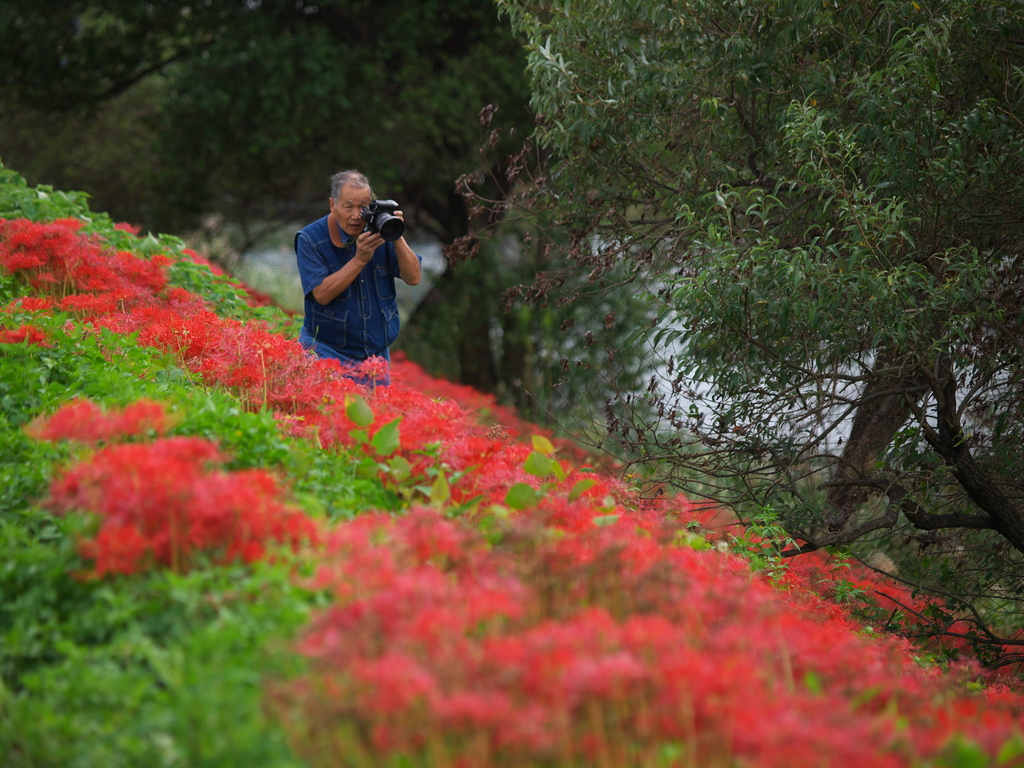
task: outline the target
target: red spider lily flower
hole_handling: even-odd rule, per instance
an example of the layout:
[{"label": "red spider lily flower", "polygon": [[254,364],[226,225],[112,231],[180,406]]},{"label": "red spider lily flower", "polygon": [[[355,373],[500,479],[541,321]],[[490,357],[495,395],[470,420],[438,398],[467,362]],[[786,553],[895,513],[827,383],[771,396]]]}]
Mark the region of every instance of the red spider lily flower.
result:
[{"label": "red spider lily flower", "polygon": [[10,272],[30,271],[73,260],[83,244],[83,239],[76,233],[83,223],[74,219],[66,219],[45,223],[37,223],[26,219],[0,220],[0,266]]},{"label": "red spider lily flower", "polygon": [[[60,296],[75,294],[98,294],[126,306],[153,304],[167,283],[166,268],[172,261],[162,254],[146,260],[128,252],[117,252],[105,247],[97,237],[81,235],[78,230],[82,224],[73,219],[46,223],[15,220],[0,227],[0,266],[11,272],[24,272],[32,286],[43,291],[51,291]],[[92,309],[103,312],[113,311],[107,304],[95,308],[72,304],[71,309]]]},{"label": "red spider lily flower", "polygon": [[4,329],[0,328],[0,344],[20,344],[25,343],[45,347],[51,347],[46,332],[30,324],[24,324],[17,328],[13,329]]},{"label": "red spider lily flower", "polygon": [[117,294],[107,293],[100,294],[71,294],[64,297],[60,302],[60,309],[82,315],[100,315],[116,312],[120,307],[120,298]]},{"label": "red spider lily flower", "polygon": [[215,275],[224,275],[224,271],[204,256],[192,249],[188,248],[184,248],[181,253],[195,263],[208,268]]},{"label": "red spider lily flower", "polygon": [[367,380],[373,384],[389,381],[390,373],[389,362],[384,357],[374,355],[368,358],[360,363],[355,372],[358,376]]},{"label": "red spider lily flower", "polygon": [[429,699],[438,687],[431,673],[414,659],[400,652],[386,653],[375,659],[360,659],[353,664],[352,674],[356,687],[356,704],[359,708],[374,712],[386,717],[403,714]]},{"label": "red spider lily flower", "polygon": [[53,300],[47,297],[40,297],[26,296],[11,301],[4,309],[5,312],[10,313],[22,311],[31,312],[50,311],[54,306]]},{"label": "red spider lily flower", "polygon": [[93,540],[84,541],[80,546],[82,556],[95,561],[95,576],[101,578],[109,574],[121,574],[126,575],[135,573],[142,569],[154,545],[133,525],[113,527],[103,527]]},{"label": "red spider lily flower", "polygon": [[[100,517],[100,530],[95,541],[85,543],[83,552],[96,557],[95,573],[122,572],[128,559],[119,542],[136,541],[141,548],[134,563],[137,567],[149,561],[184,571],[201,554],[223,562],[239,559],[247,563],[263,557],[270,542],[294,546],[317,537],[316,525],[300,511],[285,505],[277,481],[263,471],[227,472],[215,468],[224,458],[214,444],[203,439],[178,437],[161,439],[150,443],[107,446],[53,480],[48,506],[60,513],[84,510]],[[103,559],[109,554],[116,562]]]},{"label": "red spider lily flower", "polygon": [[145,435],[151,432],[161,436],[166,432],[171,420],[161,403],[145,399],[136,401],[120,409],[105,410],[88,399],[76,399],[66,404],[49,417],[36,419],[25,427],[27,433],[34,438],[51,441],[68,440],[90,444],[105,442],[121,438]]}]

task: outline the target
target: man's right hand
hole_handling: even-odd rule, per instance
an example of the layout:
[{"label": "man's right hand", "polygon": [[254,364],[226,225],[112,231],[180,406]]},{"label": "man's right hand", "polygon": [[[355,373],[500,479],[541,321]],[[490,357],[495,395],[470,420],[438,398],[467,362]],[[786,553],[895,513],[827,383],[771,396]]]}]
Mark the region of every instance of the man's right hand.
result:
[{"label": "man's right hand", "polygon": [[376,249],[385,242],[383,238],[379,233],[375,233],[364,231],[358,237],[356,241],[356,252],[354,258],[365,264],[369,263]]}]

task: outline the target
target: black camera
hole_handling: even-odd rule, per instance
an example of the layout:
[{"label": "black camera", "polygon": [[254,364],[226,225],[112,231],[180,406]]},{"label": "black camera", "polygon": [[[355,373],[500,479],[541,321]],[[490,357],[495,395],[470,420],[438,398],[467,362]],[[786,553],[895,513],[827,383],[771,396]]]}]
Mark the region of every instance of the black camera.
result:
[{"label": "black camera", "polygon": [[400,208],[395,200],[376,200],[371,202],[369,206],[363,208],[361,212],[362,218],[365,223],[365,231],[380,234],[385,241],[395,241],[403,235],[405,227],[404,222],[401,218],[393,215]]}]

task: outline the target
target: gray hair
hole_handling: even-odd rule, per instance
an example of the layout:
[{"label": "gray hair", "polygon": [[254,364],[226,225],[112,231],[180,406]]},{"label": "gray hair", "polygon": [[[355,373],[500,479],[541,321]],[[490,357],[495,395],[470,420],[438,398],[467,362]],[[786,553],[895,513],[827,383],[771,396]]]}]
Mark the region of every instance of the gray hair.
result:
[{"label": "gray hair", "polygon": [[343,186],[349,185],[358,189],[368,189],[373,197],[372,189],[366,176],[357,170],[348,170],[336,173],[331,178],[331,198],[337,199]]}]

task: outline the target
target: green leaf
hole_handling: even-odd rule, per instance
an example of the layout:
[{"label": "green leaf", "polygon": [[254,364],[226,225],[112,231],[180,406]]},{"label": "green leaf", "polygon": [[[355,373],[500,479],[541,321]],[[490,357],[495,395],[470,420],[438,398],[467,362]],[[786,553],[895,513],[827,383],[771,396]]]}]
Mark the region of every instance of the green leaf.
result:
[{"label": "green leaf", "polygon": [[346,415],[353,423],[360,427],[369,427],[374,421],[375,417],[372,410],[363,397],[356,395],[346,406]]},{"label": "green leaf", "polygon": [[940,757],[937,764],[945,768],[985,768],[992,764],[984,750],[975,743],[958,734],[953,737]]},{"label": "green leaf", "polygon": [[804,685],[811,694],[816,695],[822,695],[824,690],[819,676],[813,671],[808,670],[804,676]]},{"label": "green leaf", "polygon": [[592,521],[596,526],[603,527],[612,525],[618,521],[621,516],[617,514],[610,514],[593,517]]},{"label": "green leaf", "polygon": [[411,465],[405,457],[399,455],[389,459],[386,464],[387,470],[394,481],[400,484],[408,480],[411,475]]},{"label": "green leaf", "polygon": [[369,457],[365,456],[359,463],[357,466],[357,472],[361,477],[369,479],[376,479],[380,470],[380,465]]},{"label": "green leaf", "polygon": [[534,450],[544,455],[549,456],[555,453],[556,449],[548,438],[540,435],[532,435],[532,445]]},{"label": "green leaf", "polygon": [[529,455],[524,464],[524,470],[530,474],[538,477],[543,478],[552,473],[552,465],[556,462],[548,457],[537,451],[532,451]]},{"label": "green leaf", "polygon": [[568,495],[568,500],[571,502],[576,501],[584,493],[596,484],[596,480],[589,478],[585,478],[578,481],[571,490]]},{"label": "green leaf", "polygon": [[402,417],[398,417],[380,428],[371,440],[371,444],[380,456],[387,456],[396,452],[401,446],[400,440],[399,425]]},{"label": "green leaf", "polygon": [[442,472],[437,477],[431,487],[430,492],[430,499],[432,503],[439,504],[443,504],[449,501],[451,495],[450,490],[450,486],[444,473]]},{"label": "green leaf", "polygon": [[997,757],[997,765],[1006,765],[1024,755],[1024,739],[1018,733],[1008,739],[1002,746],[999,751]]},{"label": "green leaf", "polygon": [[691,532],[681,531],[676,535],[674,543],[679,546],[684,546],[699,551],[711,549],[712,545],[704,536]]},{"label": "green leaf", "polygon": [[505,505],[514,509],[523,510],[535,505],[539,501],[541,494],[533,487],[525,483],[519,483],[512,486],[507,493],[505,499]]}]

